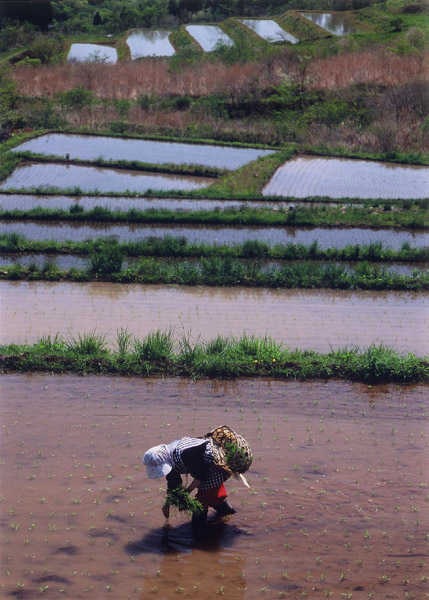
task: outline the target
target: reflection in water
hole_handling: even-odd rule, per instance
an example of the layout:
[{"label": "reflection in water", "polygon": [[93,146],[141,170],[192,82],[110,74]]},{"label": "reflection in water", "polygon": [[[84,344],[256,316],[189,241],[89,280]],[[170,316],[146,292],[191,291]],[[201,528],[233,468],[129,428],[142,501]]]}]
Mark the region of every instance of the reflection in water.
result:
[{"label": "reflection in water", "polygon": [[74,43],[71,46],[67,61],[78,61],[76,62],[94,61],[108,63],[117,63],[117,52],[115,48],[97,44]]},{"label": "reflection in water", "polygon": [[34,343],[47,334],[75,335],[96,329],[101,334],[106,334],[106,341],[113,347],[119,328],[127,329],[140,340],[157,329],[172,329],[178,340],[182,331],[196,340],[209,341],[219,335],[239,337],[244,333],[258,337],[268,336],[287,347],[316,350],[322,352],[347,346],[364,348],[374,343],[387,345],[401,352],[412,352],[420,356],[428,352],[428,298],[423,294],[392,292],[341,292],[325,290],[275,290],[203,287],[193,288],[153,285],[127,285],[103,283],[57,283],[1,282],[1,343]]},{"label": "reflection in water", "polygon": [[126,42],[130,49],[132,60],[143,57],[152,56],[171,56],[175,54],[174,48],[168,39],[171,32],[172,31],[144,29],[137,29],[132,31],[132,32],[127,39]]},{"label": "reflection in water", "polygon": [[323,249],[334,247],[338,248],[354,244],[367,245],[371,243],[381,243],[387,248],[400,249],[405,242],[417,247],[423,247],[429,245],[429,233],[412,230],[379,230],[360,228],[327,228],[275,227],[193,226],[178,226],[141,224],[129,225],[125,224],[109,225],[104,223],[87,225],[79,223],[25,222],[0,222],[0,234],[17,233],[30,239],[63,241],[67,240],[80,241],[102,237],[114,238],[121,242],[142,240],[151,236],[160,237],[168,236],[185,237],[190,243],[223,244],[233,245],[250,240],[257,240],[270,245],[292,243],[310,245],[315,242]]},{"label": "reflection in water", "polygon": [[[97,136],[70,134],[58,134],[54,133],[40,136],[17,146],[15,150],[63,157],[68,153],[71,159],[94,160],[101,157],[105,160],[138,160],[143,163],[156,164],[194,164],[223,169],[233,170],[249,162],[274,153],[272,150],[228,147],[210,144],[195,144],[137,139],[122,139],[103,136]],[[79,181],[75,181],[74,185],[79,185]]]},{"label": "reflection in water", "polygon": [[213,183],[213,179],[201,177],[152,173],[138,171],[49,163],[25,163],[16,168],[11,175],[2,182],[0,189],[29,189],[38,188],[73,189],[77,188],[84,191],[119,192],[127,193],[138,192],[146,192],[150,189],[157,190],[191,190],[204,188]]},{"label": "reflection in water", "polygon": [[230,523],[221,522],[210,526],[207,535],[201,540],[193,541],[189,523],[170,530],[154,529],[137,542],[130,542],[124,550],[135,557],[140,554],[151,555],[156,562],[152,571],[156,570],[154,575],[145,574],[142,598],[147,598],[147,593],[157,593],[160,598],[166,599],[171,597],[173,590],[187,597],[196,596],[202,598],[213,598],[220,594],[238,600],[245,597],[247,586],[243,570],[246,563],[242,556],[230,550],[237,536],[241,536],[245,533]]},{"label": "reflection in water", "polygon": [[[301,202],[284,202],[280,200],[272,202],[266,201],[252,201],[174,198],[150,198],[126,196],[120,197],[98,196],[59,196],[51,195],[47,196],[27,194],[0,194],[0,205],[3,210],[30,210],[37,207],[69,210],[71,206],[80,206],[85,210],[90,210],[97,206],[105,207],[113,211],[127,211],[131,209],[142,210],[156,210],[163,209],[181,211],[208,210],[212,211],[217,209],[221,210],[244,207],[252,209],[261,208],[283,210],[293,207],[325,207],[338,206],[333,203]],[[358,207],[363,205],[353,204]]]},{"label": "reflection in water", "polygon": [[342,35],[354,33],[359,33],[360,31],[353,23],[348,15],[341,13],[306,12],[301,12],[300,15],[305,18],[311,21],[317,25],[336,35],[342,36]]},{"label": "reflection in water", "polygon": [[189,25],[185,28],[191,36],[197,41],[204,51],[209,52],[215,50],[217,45],[221,43],[228,46],[232,46],[233,42],[229,36],[223,32],[220,27],[211,25]]},{"label": "reflection in water", "polygon": [[332,198],[398,199],[419,198],[427,198],[429,187],[429,168],[421,166],[401,165],[390,163],[353,159],[331,158],[298,157],[288,161],[278,168],[271,179],[262,191],[264,196],[289,196],[299,198],[321,196],[326,196]]},{"label": "reflection in water", "polygon": [[257,35],[270,42],[287,41],[293,43],[300,41],[297,38],[288,33],[273,20],[257,19],[238,19],[242,24],[254,31]]}]

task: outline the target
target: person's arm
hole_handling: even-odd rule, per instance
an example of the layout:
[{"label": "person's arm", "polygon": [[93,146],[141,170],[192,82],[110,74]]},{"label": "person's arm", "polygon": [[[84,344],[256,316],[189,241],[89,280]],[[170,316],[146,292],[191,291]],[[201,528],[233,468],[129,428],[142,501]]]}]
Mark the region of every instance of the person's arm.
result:
[{"label": "person's arm", "polygon": [[195,478],[194,478],[191,483],[186,489],[186,492],[190,493],[195,489],[201,484],[201,481]]}]

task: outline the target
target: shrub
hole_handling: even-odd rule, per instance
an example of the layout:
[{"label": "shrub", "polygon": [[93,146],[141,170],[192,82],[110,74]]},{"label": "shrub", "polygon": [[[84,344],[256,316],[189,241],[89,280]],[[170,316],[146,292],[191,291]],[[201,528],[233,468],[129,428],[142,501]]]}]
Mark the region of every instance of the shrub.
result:
[{"label": "shrub", "polygon": [[61,105],[71,108],[76,109],[80,109],[91,106],[95,100],[94,94],[89,90],[81,86],[77,86],[77,87],[67,92],[63,92],[58,95],[58,100]]}]

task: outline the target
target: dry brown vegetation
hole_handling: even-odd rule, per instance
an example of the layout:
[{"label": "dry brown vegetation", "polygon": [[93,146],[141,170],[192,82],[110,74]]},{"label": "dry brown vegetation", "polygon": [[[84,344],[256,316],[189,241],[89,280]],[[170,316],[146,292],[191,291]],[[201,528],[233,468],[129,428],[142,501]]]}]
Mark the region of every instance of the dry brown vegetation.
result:
[{"label": "dry brown vegetation", "polygon": [[392,86],[408,82],[421,77],[429,72],[429,53],[423,54],[415,53],[402,56],[381,48],[376,51],[372,50],[336,55],[323,59],[315,60],[311,65],[310,74],[313,79],[312,85],[318,89],[339,89],[355,84],[375,84],[385,86]]},{"label": "dry brown vegetation", "polygon": [[132,63],[119,63],[115,65],[92,64],[84,63],[71,65],[65,64],[50,66],[31,67],[19,66],[14,70],[13,77],[21,94],[32,96],[42,94],[52,98],[56,93],[67,91],[82,85],[93,92],[97,97],[107,99],[135,99],[140,95],[154,95],[159,96],[178,95],[203,96],[230,91],[231,87],[242,87],[255,79],[261,87],[268,84],[268,78],[264,78],[260,65],[255,63],[227,66],[219,62],[213,63],[203,63],[198,66],[184,69],[177,73],[170,73],[168,61],[157,59],[146,59],[148,60]]},{"label": "dry brown vegetation", "polygon": [[[13,77],[21,94],[30,96],[45,95],[52,98],[56,93],[67,91],[81,85],[92,91],[97,97],[107,99],[135,99],[141,94],[161,96],[176,95],[204,96],[221,93],[234,93],[234,89],[242,91],[257,82],[259,89],[281,82],[287,75],[293,79],[300,78],[300,66],[292,52],[286,49],[275,61],[228,65],[219,62],[204,62],[197,66],[185,68],[178,72],[170,73],[168,60],[152,59],[131,63],[119,63],[115,65],[91,64],[87,63],[32,67],[19,66],[14,69]],[[401,56],[383,48],[346,53],[312,61],[308,70],[308,76],[314,88],[332,90],[346,87],[352,84],[361,83],[391,86],[411,81],[429,72],[429,54],[415,53]]]}]

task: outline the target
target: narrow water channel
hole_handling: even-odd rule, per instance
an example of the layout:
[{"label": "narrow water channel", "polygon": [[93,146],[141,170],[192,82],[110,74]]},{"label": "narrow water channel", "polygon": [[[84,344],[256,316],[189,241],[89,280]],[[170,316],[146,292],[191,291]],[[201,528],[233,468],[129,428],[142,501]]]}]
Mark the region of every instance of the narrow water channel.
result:
[{"label": "narrow water channel", "polygon": [[30,239],[63,241],[67,240],[80,241],[102,237],[114,238],[121,242],[141,240],[150,236],[163,237],[167,235],[175,237],[185,237],[191,242],[213,244],[237,244],[249,240],[258,240],[271,245],[292,243],[309,245],[316,241],[321,248],[340,247],[357,244],[364,245],[380,242],[386,247],[400,249],[405,242],[414,247],[424,247],[429,245],[429,233],[414,231],[380,230],[360,228],[337,228],[259,227],[171,226],[145,225],[121,225],[68,223],[0,221],[0,234],[17,233]]}]

